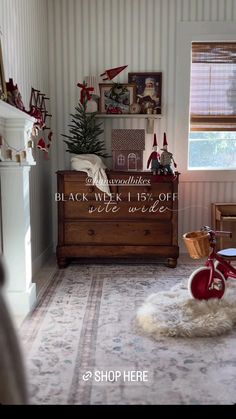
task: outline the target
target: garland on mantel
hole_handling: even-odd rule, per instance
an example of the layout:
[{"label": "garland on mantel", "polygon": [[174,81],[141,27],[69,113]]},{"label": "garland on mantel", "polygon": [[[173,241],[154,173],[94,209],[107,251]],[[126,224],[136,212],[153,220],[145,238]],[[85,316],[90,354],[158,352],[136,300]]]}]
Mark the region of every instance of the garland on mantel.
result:
[{"label": "garland on mantel", "polygon": [[[31,149],[31,150],[35,148],[34,142],[33,135],[31,135],[26,147],[18,149],[14,147],[10,146],[6,139],[1,135],[0,136],[0,161],[14,161],[20,163],[24,163],[22,162],[26,161],[27,155],[27,150]],[[49,148],[51,147],[52,137],[53,134],[51,130],[48,136],[48,141],[47,145],[43,137],[42,136],[38,142],[37,147],[37,148],[43,151],[45,159],[48,159]]]}]

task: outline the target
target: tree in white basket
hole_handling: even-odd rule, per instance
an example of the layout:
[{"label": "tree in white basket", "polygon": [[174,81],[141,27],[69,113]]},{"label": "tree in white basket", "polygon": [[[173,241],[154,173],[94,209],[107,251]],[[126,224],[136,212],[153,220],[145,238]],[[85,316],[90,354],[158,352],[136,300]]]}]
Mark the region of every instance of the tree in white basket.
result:
[{"label": "tree in white basket", "polygon": [[[103,132],[101,128],[102,123],[98,124],[96,122],[96,112],[89,113],[87,110],[86,105],[90,97],[86,94],[86,90],[84,87],[85,95],[82,94],[84,90],[82,90],[79,105],[75,108],[76,112],[75,114],[71,114],[72,120],[69,126],[70,135],[61,135],[65,138],[64,142],[68,145],[66,151],[72,154],[71,165],[72,170],[85,171],[87,175],[93,179],[93,184],[97,186],[102,191],[110,194],[109,186],[107,182],[106,167],[101,159],[109,156],[106,152],[104,140],[100,137]],[[87,87],[84,83],[82,86]]]},{"label": "tree in white basket", "polygon": [[78,106],[75,107],[76,113],[71,115],[72,119],[71,123],[68,125],[70,129],[69,128],[70,135],[61,134],[65,138],[67,138],[63,141],[67,144],[67,152],[78,155],[83,154],[94,154],[101,157],[106,158],[110,156],[106,153],[106,149],[104,139],[99,136],[104,132],[101,128],[102,123],[97,124],[95,119],[97,112],[88,113],[86,110],[87,98],[84,98],[84,100],[79,102]]}]

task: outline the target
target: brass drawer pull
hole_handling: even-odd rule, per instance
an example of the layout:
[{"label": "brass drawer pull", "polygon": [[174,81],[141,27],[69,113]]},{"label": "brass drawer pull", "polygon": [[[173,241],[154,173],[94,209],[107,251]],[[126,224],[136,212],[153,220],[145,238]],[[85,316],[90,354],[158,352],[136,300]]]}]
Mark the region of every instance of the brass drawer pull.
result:
[{"label": "brass drawer pull", "polygon": [[88,231],[88,235],[93,236],[95,233],[95,231],[91,229],[89,230]]},{"label": "brass drawer pull", "polygon": [[146,236],[150,234],[150,230],[146,230],[148,229],[144,230],[144,235]]}]

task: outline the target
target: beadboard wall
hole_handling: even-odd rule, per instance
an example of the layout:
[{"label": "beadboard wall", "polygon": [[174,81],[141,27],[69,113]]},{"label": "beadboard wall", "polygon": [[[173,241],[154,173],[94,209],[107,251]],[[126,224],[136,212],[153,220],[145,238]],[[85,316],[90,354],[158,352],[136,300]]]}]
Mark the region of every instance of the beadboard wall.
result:
[{"label": "beadboard wall", "polygon": [[[0,29],[2,33],[1,37],[3,49],[5,73],[6,79],[10,77],[16,81],[21,91],[25,107],[28,108],[29,100],[32,86],[48,94],[49,93],[48,56],[48,23],[47,0],[0,0]],[[50,176],[51,178],[51,161],[46,161],[38,149],[35,149],[37,165],[31,169],[30,187],[31,207],[31,217],[32,223],[31,227],[33,274],[36,273],[49,254],[52,246],[52,229],[51,204],[52,198]]]},{"label": "beadboard wall", "polygon": [[[57,134],[57,151],[53,159],[54,172],[58,169],[69,168],[69,157],[65,150],[60,134],[66,132],[69,119],[69,113],[73,112],[79,96],[79,91],[76,85],[78,81],[82,81],[84,76],[102,73],[105,69],[127,64],[128,68],[115,81],[126,82],[128,78],[128,72],[143,71],[163,71],[163,118],[156,123],[155,129],[161,143],[164,130],[168,133],[169,149],[175,153],[178,148],[178,138],[175,137],[176,87],[178,80],[176,76],[176,62],[178,54],[177,45],[177,30],[180,22],[218,22],[236,22],[236,0],[48,0],[49,22],[49,38],[50,84],[53,110],[55,127]],[[230,181],[224,182],[223,174],[220,182],[201,181],[193,180],[189,181],[185,176],[180,183],[179,211],[179,227],[180,245],[183,232],[197,229],[202,225],[210,223],[210,202],[236,202],[236,189],[235,182]],[[110,136],[112,128],[145,128],[145,121],[133,118],[125,120],[109,119],[104,122],[105,137],[108,150],[110,150]],[[152,135],[147,135],[146,142],[145,161],[152,148]],[[52,189],[56,190],[56,180],[54,176]],[[54,239],[56,243],[56,222],[54,228]],[[56,209],[54,205],[54,213],[56,218]]]}]

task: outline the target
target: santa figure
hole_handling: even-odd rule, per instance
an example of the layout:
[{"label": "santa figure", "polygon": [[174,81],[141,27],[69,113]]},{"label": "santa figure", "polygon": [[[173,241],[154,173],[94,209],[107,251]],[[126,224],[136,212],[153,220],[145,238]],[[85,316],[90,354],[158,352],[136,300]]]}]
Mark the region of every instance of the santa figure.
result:
[{"label": "santa figure", "polygon": [[160,155],[158,152],[158,148],[156,134],[154,134],[153,149],[153,150],[148,160],[147,165],[147,170],[149,167],[151,162],[151,171],[152,171],[154,175],[159,174],[160,174]]},{"label": "santa figure", "polygon": [[141,95],[137,95],[142,98],[148,96],[157,103],[159,100],[159,99],[157,95],[157,83],[156,83],[154,78],[151,78],[149,77],[145,79],[145,87],[143,92]]},{"label": "santa figure", "polygon": [[162,169],[162,170],[164,173],[165,174],[174,174],[174,172],[172,168],[172,162],[173,162],[175,169],[177,166],[173,158],[173,154],[168,151],[168,145],[166,135],[166,133],[164,133],[163,146],[161,155],[160,162]]}]

